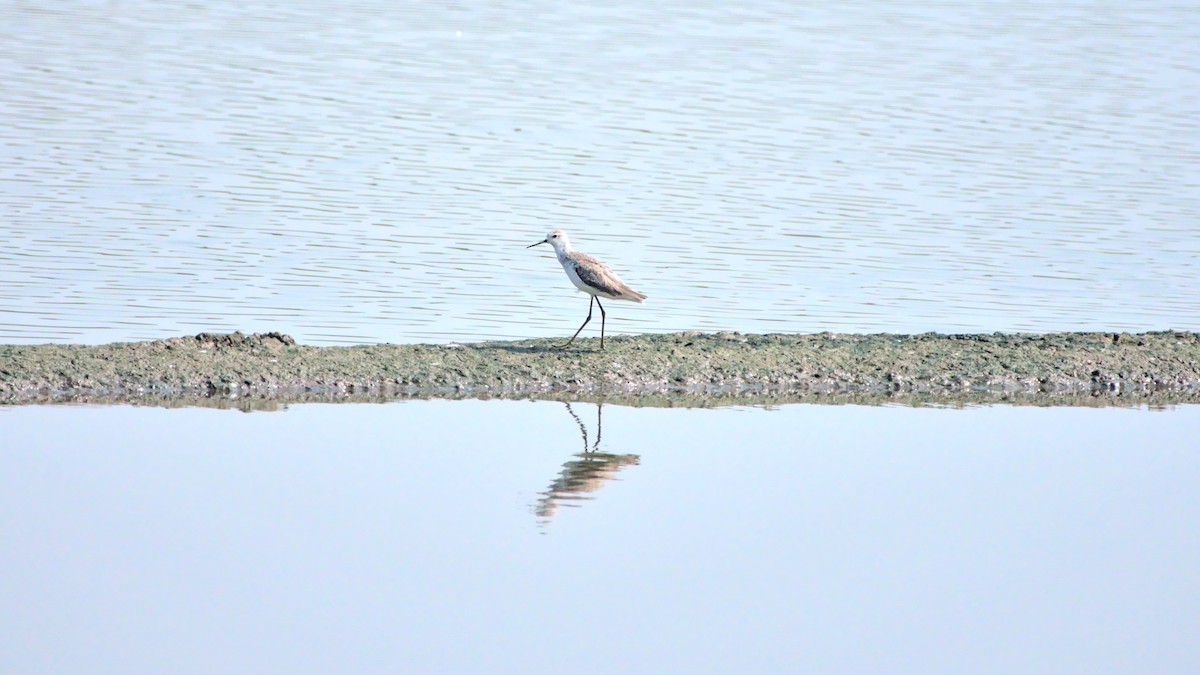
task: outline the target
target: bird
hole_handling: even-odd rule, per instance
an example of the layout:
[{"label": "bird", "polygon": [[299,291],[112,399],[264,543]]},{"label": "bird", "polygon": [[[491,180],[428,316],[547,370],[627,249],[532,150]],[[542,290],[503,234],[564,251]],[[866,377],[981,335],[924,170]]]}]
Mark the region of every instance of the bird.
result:
[{"label": "bird", "polygon": [[570,281],[579,289],[591,296],[587,318],[567,343],[562,348],[569,347],[592,318],[593,303],[600,306],[602,317],[600,348],[604,349],[604,334],[606,318],[605,310],[599,299],[601,297],[643,303],[647,296],[634,290],[627,285],[607,266],[593,257],[573,249],[565,232],[560,229],[552,229],[543,240],[526,247],[531,248],[543,244],[550,244]]}]

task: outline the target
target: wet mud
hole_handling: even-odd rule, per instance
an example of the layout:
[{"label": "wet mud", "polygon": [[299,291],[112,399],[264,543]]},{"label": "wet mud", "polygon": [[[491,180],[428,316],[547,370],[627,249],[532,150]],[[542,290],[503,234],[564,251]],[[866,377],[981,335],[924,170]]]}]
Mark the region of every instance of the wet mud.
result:
[{"label": "wet mud", "polygon": [[101,345],[0,345],[0,400],[12,404],[57,401],[113,402],[157,398],[163,403],[210,398],[255,400],[267,407],[288,401],[404,398],[408,397],[600,399],[637,405],[765,404],[800,401],[958,404],[1041,399],[1065,402],[1118,397],[1131,403],[1200,402],[1200,333],[1166,331],[1142,333],[962,334],[791,334],[683,333],[610,337],[601,351],[597,339],[579,340],[569,348],[561,348],[562,339],[432,345],[305,346],[282,334],[209,334],[150,341]]}]

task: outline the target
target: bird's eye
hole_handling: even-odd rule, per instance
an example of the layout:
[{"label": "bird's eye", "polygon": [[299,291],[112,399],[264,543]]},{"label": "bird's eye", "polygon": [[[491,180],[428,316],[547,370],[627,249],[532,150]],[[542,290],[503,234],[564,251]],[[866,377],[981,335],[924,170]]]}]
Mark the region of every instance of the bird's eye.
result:
[{"label": "bird's eye", "polygon": [[556,234],[555,234],[551,236],[553,237],[551,238],[557,238],[560,236]]}]

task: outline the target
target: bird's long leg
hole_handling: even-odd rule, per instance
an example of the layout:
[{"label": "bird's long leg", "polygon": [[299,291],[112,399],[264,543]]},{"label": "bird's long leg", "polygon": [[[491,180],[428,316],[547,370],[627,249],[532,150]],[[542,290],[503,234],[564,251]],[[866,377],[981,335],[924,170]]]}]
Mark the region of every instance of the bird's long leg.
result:
[{"label": "bird's long leg", "polygon": [[591,295],[591,300],[589,303],[589,312],[586,319],[569,341],[561,347],[566,348],[572,344],[574,340],[582,330],[590,321],[592,317],[592,302],[596,301],[596,297]]},{"label": "bird's long leg", "polygon": [[[593,296],[597,304],[600,308],[602,315],[602,328],[601,335],[600,348],[603,349],[604,343],[604,332],[606,316],[605,311],[597,296]],[[590,307],[589,310],[590,313]]]}]

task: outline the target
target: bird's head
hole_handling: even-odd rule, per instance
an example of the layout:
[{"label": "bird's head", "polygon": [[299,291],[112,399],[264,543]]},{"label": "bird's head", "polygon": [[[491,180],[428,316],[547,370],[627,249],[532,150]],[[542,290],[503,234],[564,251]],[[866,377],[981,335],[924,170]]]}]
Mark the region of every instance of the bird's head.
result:
[{"label": "bird's head", "polygon": [[569,242],[566,233],[560,229],[553,229],[548,233],[544,239],[529,246],[526,248],[531,248],[538,245],[545,244],[549,244],[557,250],[569,248]]}]

